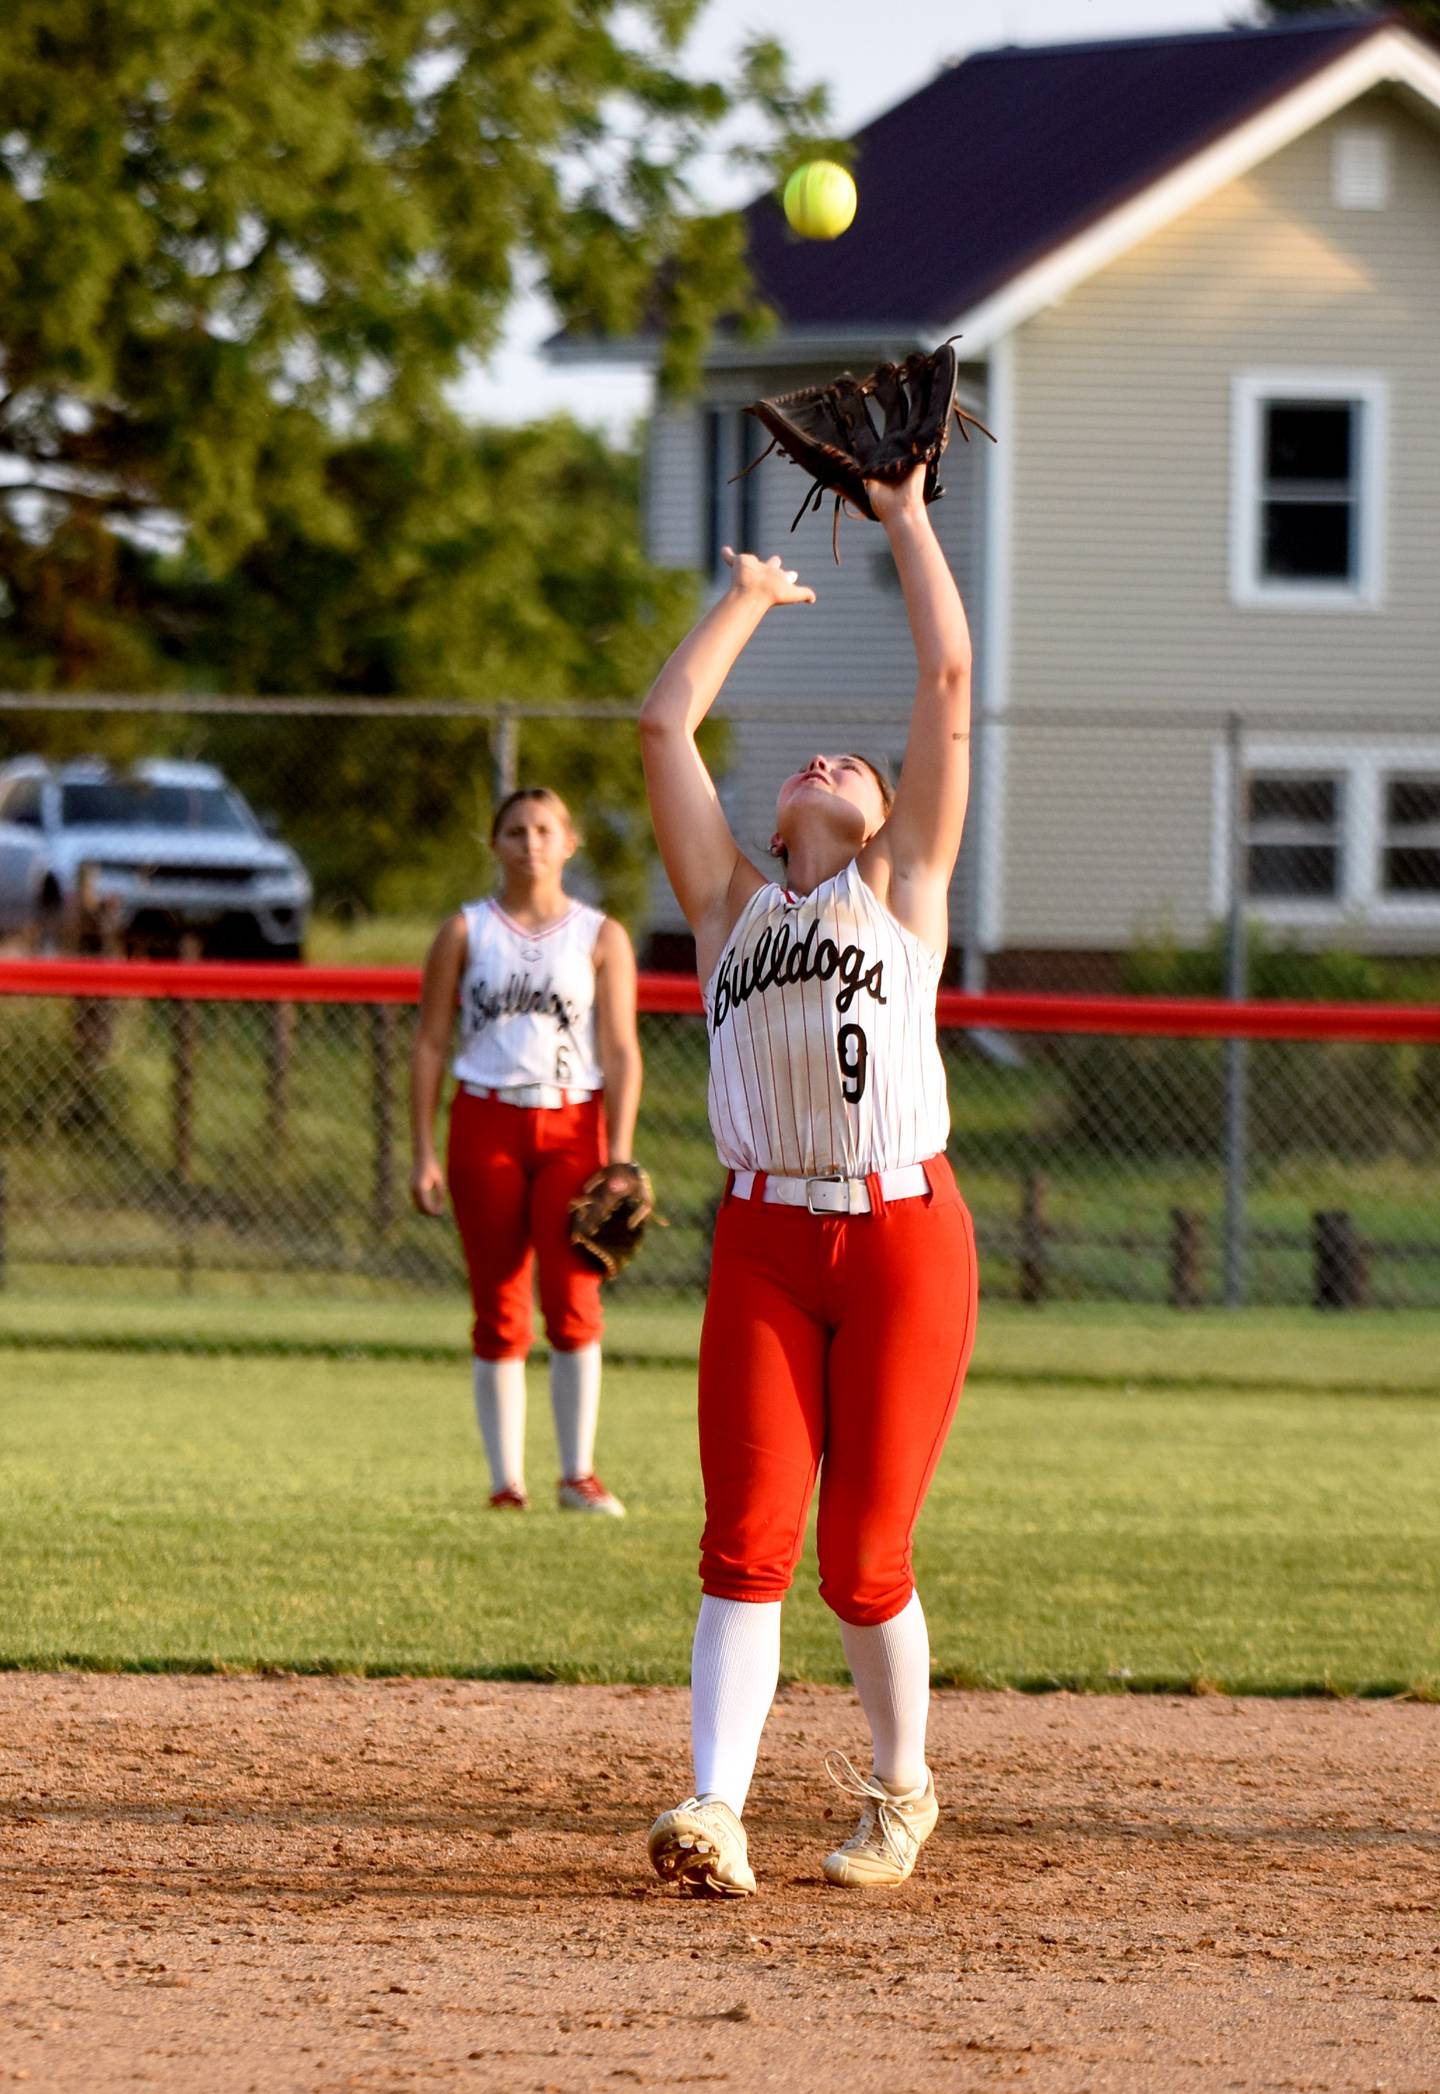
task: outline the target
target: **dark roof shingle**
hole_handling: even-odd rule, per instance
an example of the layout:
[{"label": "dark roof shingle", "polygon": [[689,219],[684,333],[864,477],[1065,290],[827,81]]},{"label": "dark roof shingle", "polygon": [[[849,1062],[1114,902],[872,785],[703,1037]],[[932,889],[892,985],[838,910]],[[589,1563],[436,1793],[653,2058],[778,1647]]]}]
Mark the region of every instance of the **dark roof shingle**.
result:
[{"label": "dark roof shingle", "polygon": [[1342,14],[1261,29],[980,52],[968,57],[860,131],[854,140],[859,206],[851,232],[836,242],[803,241],[791,233],[773,197],[759,199],[746,213],[752,265],[761,291],[787,327],[819,330],[903,322],[939,327],[966,311],[1004,282],[1371,34],[1390,16]]}]

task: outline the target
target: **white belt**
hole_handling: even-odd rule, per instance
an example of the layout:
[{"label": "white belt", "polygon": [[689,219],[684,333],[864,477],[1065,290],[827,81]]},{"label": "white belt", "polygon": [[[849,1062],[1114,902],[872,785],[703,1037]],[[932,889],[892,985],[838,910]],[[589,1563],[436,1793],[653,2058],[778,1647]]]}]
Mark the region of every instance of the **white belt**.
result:
[{"label": "white belt", "polygon": [[[806,1208],[812,1213],[826,1215],[869,1214],[872,1205],[868,1179],[824,1175],[805,1178],[764,1174],[763,1202]],[[881,1193],[887,1203],[923,1195],[929,1187],[923,1163],[888,1169],[877,1174]],[[747,1200],[753,1197],[758,1174],[751,1171],[735,1172],[731,1189],[734,1197]]]},{"label": "white belt", "polygon": [[511,1106],[527,1108],[553,1109],[586,1102],[593,1093],[539,1083],[505,1088],[487,1088],[464,1082],[461,1087],[465,1094],[480,1099],[495,1100]]}]

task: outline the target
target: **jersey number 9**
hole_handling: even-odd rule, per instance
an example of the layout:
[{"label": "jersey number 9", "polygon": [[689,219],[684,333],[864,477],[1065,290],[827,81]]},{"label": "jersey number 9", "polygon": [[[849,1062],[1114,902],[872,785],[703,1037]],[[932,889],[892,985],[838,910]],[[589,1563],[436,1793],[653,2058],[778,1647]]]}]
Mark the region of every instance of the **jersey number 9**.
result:
[{"label": "jersey number 9", "polygon": [[842,1094],[847,1103],[856,1103],[863,1097],[868,1073],[868,1042],[863,1030],[858,1024],[846,1024],[839,1029],[836,1042],[839,1066],[843,1079]]}]

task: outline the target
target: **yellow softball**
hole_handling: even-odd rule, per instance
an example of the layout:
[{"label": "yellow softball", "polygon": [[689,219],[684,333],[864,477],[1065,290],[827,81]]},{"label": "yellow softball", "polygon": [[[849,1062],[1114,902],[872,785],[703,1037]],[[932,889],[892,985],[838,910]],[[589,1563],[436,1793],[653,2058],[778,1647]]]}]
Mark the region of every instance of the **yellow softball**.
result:
[{"label": "yellow softball", "polygon": [[814,239],[834,239],[844,232],[854,220],[858,201],[855,183],[847,170],[834,161],[818,160],[803,164],[788,177],[783,190],[783,209],[792,228],[803,237]]}]

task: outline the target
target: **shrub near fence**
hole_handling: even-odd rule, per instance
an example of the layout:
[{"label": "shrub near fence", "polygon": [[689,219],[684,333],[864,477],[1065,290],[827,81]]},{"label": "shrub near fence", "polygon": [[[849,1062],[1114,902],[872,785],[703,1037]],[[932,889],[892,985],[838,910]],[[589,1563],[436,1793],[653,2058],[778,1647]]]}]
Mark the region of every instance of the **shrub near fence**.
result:
[{"label": "shrub near fence", "polygon": [[[19,961],[0,964],[0,1278],[11,1294],[83,1292],[91,1328],[103,1328],[106,1293],[220,1295],[295,1296],[344,1302],[460,1294],[464,1276],[454,1232],[408,1210],[407,1057],[418,978],[412,971]],[[1248,1035],[1247,1145],[1241,1194],[1243,1299],[1253,1303],[1440,1307],[1440,1124],[1436,1114],[1440,1009],[944,995],[940,1014],[953,1111],[952,1157],[977,1221],[988,1293],[1025,1301],[1114,1300],[1199,1306],[1222,1299],[1226,1218],[1223,1042]],[[643,978],[642,1033],[648,1071],[641,1134],[670,1223],[620,1285],[632,1296],[693,1298],[703,1289],[713,1213],[722,1186],[705,1116],[706,1041],[693,980]]]}]

